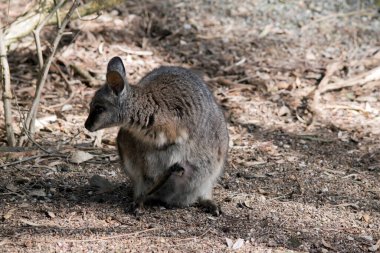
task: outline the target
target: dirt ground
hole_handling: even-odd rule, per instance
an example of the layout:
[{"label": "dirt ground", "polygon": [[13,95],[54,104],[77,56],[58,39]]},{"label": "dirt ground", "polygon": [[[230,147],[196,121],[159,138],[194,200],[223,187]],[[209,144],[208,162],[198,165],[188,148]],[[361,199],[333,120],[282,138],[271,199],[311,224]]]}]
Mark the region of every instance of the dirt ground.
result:
[{"label": "dirt ground", "polygon": [[[87,17],[72,22],[68,30],[73,33],[65,36],[51,70],[40,106],[38,131],[35,139],[49,154],[36,147],[13,149],[6,148],[2,104],[0,111],[0,243],[2,252],[224,252],[236,250],[242,252],[380,252],[380,77],[376,70],[380,65],[380,15],[371,1],[303,1],[214,1],[194,0],[136,1],[132,0],[95,18]],[[115,145],[116,128],[95,134],[87,132],[83,125],[88,113],[88,104],[97,87],[104,81],[107,61],[115,55],[121,56],[126,65],[129,81],[134,84],[149,71],[160,65],[179,65],[191,68],[205,79],[225,111],[231,140],[228,161],[224,174],[215,187],[215,198],[222,208],[224,214],[216,218],[195,207],[183,209],[168,209],[158,206],[149,207],[140,218],[124,210],[132,200],[130,182],[120,170]],[[18,138],[21,131],[22,117],[31,103],[38,66],[33,37],[26,37],[9,54],[13,88],[18,101],[12,101]],[[5,1],[1,5],[0,20],[6,23],[25,10],[22,1]],[[94,156],[91,160],[77,164],[73,163],[71,155],[84,151]],[[57,31],[52,26],[44,30],[42,38],[44,49]],[[104,183],[99,191],[90,179],[95,175],[107,179],[111,184]],[[72,65],[89,72],[95,80],[80,76]],[[16,163],[27,158],[31,160]]]}]

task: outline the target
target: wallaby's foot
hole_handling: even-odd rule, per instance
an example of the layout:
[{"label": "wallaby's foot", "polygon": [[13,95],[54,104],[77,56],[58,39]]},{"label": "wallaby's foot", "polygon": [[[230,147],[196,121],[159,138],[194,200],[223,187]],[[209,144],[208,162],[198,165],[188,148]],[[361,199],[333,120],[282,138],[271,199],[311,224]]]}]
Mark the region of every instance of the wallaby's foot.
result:
[{"label": "wallaby's foot", "polygon": [[128,213],[131,213],[137,217],[141,216],[144,212],[144,205],[142,201],[135,201],[131,203],[130,203],[126,209],[127,214]]},{"label": "wallaby's foot", "polygon": [[179,177],[183,176],[184,172],[185,172],[185,168],[179,164],[177,163],[173,165],[169,168],[169,169],[173,175],[179,176]]},{"label": "wallaby's foot", "polygon": [[134,207],[133,214],[137,217],[138,217],[142,216],[145,212],[145,211],[144,207],[136,207],[135,209]]},{"label": "wallaby's foot", "polygon": [[214,216],[220,216],[222,213],[221,207],[212,200],[210,199],[200,199],[198,202],[199,207],[200,207],[206,211],[206,212],[210,213]]}]

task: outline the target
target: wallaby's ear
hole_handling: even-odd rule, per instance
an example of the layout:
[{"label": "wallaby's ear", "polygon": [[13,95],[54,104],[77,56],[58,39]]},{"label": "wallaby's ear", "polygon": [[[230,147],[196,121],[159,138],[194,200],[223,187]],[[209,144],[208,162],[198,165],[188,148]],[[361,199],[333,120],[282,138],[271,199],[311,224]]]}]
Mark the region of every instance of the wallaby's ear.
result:
[{"label": "wallaby's ear", "polygon": [[107,85],[114,91],[116,95],[119,95],[124,88],[126,84],[125,75],[126,77],[125,69],[121,58],[119,57],[113,57],[109,62],[107,68],[107,72],[106,77]]}]

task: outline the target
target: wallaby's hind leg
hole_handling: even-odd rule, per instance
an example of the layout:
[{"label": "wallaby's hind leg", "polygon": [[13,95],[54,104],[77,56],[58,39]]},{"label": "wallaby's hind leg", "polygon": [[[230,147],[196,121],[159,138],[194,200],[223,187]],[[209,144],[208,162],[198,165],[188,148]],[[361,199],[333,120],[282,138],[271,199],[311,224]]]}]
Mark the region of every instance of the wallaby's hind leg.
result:
[{"label": "wallaby's hind leg", "polygon": [[125,210],[126,213],[131,213],[135,215],[136,217],[141,216],[144,212],[144,202],[140,200],[135,200],[128,205]]},{"label": "wallaby's hind leg", "polygon": [[203,209],[207,212],[211,213],[214,216],[220,216],[222,213],[221,207],[216,202],[211,199],[209,199],[199,198],[198,202],[198,206]]}]

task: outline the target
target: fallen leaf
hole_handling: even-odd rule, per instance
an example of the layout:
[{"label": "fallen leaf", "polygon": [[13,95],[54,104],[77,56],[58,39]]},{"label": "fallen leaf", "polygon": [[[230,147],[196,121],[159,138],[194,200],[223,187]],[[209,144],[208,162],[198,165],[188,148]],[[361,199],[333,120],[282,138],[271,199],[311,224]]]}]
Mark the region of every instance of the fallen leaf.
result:
[{"label": "fallen leaf", "polygon": [[271,24],[268,25],[267,24],[259,35],[259,38],[263,38],[270,33],[273,27],[273,25]]},{"label": "fallen leaf", "polygon": [[41,225],[36,223],[35,223],[26,219],[21,218],[20,220],[21,222],[30,226],[38,227],[43,225]]},{"label": "fallen leaf", "polygon": [[40,197],[46,197],[46,194],[45,189],[35,189],[37,190],[33,190],[29,192],[30,197],[31,196]]},{"label": "fallen leaf", "polygon": [[290,115],[291,111],[290,110],[287,106],[283,106],[279,109],[278,114],[280,116]]},{"label": "fallen leaf", "polygon": [[58,165],[65,164],[64,162],[60,161],[54,161],[50,163],[49,162],[48,167],[53,167]]},{"label": "fallen leaf", "polygon": [[6,184],[6,189],[10,190],[12,192],[17,192],[18,191],[18,187],[17,187],[13,184],[8,184],[7,186]]},{"label": "fallen leaf", "polygon": [[55,218],[56,217],[54,213],[50,211],[47,211],[46,214],[51,218]]},{"label": "fallen leaf", "polygon": [[7,220],[7,219],[11,218],[11,217],[16,209],[14,208],[9,210],[8,209],[8,213],[7,211],[3,216],[3,220]]},{"label": "fallen leaf", "polygon": [[240,248],[244,245],[244,240],[240,238],[233,244],[232,249],[235,250],[236,250]]},{"label": "fallen leaf", "polygon": [[66,104],[62,106],[61,111],[68,111],[74,108],[73,107],[71,104]]},{"label": "fallen leaf", "polygon": [[373,242],[373,237],[369,235],[364,235],[359,237],[369,242]]},{"label": "fallen leaf", "polygon": [[56,121],[57,121],[57,116],[55,115],[49,115],[51,116],[47,116],[42,118],[37,118],[35,122],[35,126],[38,130],[39,129],[46,127],[50,124]]},{"label": "fallen leaf", "polygon": [[285,89],[285,90],[289,88],[290,86],[291,85],[287,82],[280,82],[277,84],[277,88],[280,89]]},{"label": "fallen leaf", "polygon": [[242,161],[242,163],[241,164],[247,167],[259,166],[260,165],[266,164],[266,162],[264,161]]},{"label": "fallen leaf", "polygon": [[371,252],[376,252],[380,247],[380,240],[378,240],[376,244],[371,246],[372,247],[370,247],[367,249]]},{"label": "fallen leaf", "polygon": [[26,208],[30,206],[28,203],[22,203],[18,206],[21,208]]},{"label": "fallen leaf", "polygon": [[229,249],[230,248],[231,249],[233,245],[234,245],[232,240],[228,238],[226,238],[226,242]]},{"label": "fallen leaf", "polygon": [[367,223],[368,223],[370,219],[370,215],[366,213],[365,212],[362,216],[362,220],[366,222]]},{"label": "fallen leaf", "polygon": [[70,158],[70,162],[74,163],[79,164],[83,162],[87,161],[93,158],[95,156],[87,152],[78,150],[80,151],[73,152]]},{"label": "fallen leaf", "polygon": [[1,241],[0,242],[0,246],[6,245],[7,244],[11,244],[12,242],[8,239],[7,238]]},{"label": "fallen leaf", "polygon": [[334,247],[332,246],[327,242],[323,239],[322,240],[322,245],[326,248],[336,251]]},{"label": "fallen leaf", "polygon": [[254,209],[252,207],[252,201],[248,200],[247,200],[245,201],[244,202],[244,206],[245,206],[250,209]]}]

